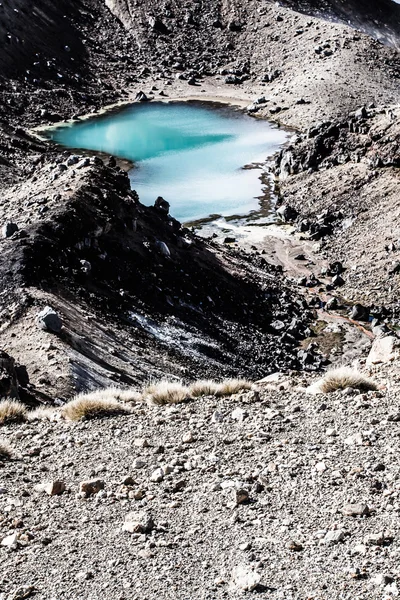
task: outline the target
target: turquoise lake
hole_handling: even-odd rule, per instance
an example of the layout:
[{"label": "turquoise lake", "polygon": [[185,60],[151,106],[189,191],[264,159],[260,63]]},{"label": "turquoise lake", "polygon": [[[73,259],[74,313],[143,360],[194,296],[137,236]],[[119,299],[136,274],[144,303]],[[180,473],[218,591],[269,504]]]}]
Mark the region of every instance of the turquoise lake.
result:
[{"label": "turquoise lake", "polygon": [[[153,102],[132,105],[118,112],[51,129],[46,135],[54,141],[69,148],[99,151],[132,161],[136,166],[129,172],[132,188],[138,192],[141,202],[147,205],[153,204],[158,195],[164,197],[171,205],[170,213],[181,222],[191,222],[206,219],[210,216],[240,217],[245,215],[264,216],[270,209],[267,189],[260,179],[263,172],[262,163],[277,151],[287,138],[287,133],[265,121],[257,120],[232,107],[200,102],[192,103],[176,102],[170,103]],[[253,164],[253,168],[242,168]]]}]

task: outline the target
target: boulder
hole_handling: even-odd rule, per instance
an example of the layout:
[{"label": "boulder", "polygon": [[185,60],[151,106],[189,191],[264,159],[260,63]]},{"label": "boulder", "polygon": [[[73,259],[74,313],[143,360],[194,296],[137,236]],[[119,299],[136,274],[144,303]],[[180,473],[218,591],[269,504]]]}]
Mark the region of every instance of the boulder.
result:
[{"label": "boulder", "polygon": [[387,363],[391,362],[396,359],[399,355],[399,345],[400,347],[399,339],[394,336],[387,336],[381,337],[375,339],[372,346],[366,362],[367,365],[371,365],[383,363]]},{"label": "boulder", "polygon": [[62,327],[62,323],[61,319],[58,314],[54,309],[47,305],[41,312],[37,314],[36,318],[36,322],[39,328],[56,334],[60,333]]}]

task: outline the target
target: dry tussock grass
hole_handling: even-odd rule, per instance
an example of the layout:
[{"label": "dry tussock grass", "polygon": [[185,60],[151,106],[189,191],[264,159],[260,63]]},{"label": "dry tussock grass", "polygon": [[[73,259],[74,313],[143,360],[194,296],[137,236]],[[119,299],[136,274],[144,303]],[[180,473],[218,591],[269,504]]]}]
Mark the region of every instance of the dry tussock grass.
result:
[{"label": "dry tussock grass", "polygon": [[352,388],[363,392],[370,391],[374,391],[378,389],[378,385],[372,380],[355,370],[347,367],[341,367],[327,372],[325,376],[315,384],[315,388],[322,393],[330,393],[348,388]]},{"label": "dry tussock grass", "polygon": [[33,410],[28,411],[26,415],[27,420],[31,422],[44,420],[53,421],[57,420],[60,415],[60,410],[52,407],[40,407]]},{"label": "dry tussock grass", "polygon": [[13,454],[13,450],[12,449],[6,441],[0,439],[0,460],[12,458]]},{"label": "dry tussock grass", "polygon": [[131,413],[131,408],[112,398],[93,398],[89,396],[80,396],[76,398],[62,407],[61,413],[64,418],[71,421],[79,421],[85,419],[90,419],[114,416]]},{"label": "dry tussock grass", "polygon": [[26,418],[30,421],[42,420],[47,419],[51,421],[61,417],[71,421],[76,421],[130,413],[132,409],[127,405],[145,401],[149,404],[159,406],[182,403],[194,398],[205,396],[213,396],[222,397],[231,395],[251,388],[251,383],[243,379],[228,379],[219,383],[212,380],[199,380],[188,387],[179,382],[173,382],[166,380],[151,384],[144,388],[142,392],[134,390],[125,390],[114,387],[98,390],[85,394],[80,394],[60,409],[45,407],[26,413]]},{"label": "dry tussock grass", "polygon": [[224,380],[218,385],[218,389],[215,395],[219,397],[228,396],[251,389],[253,385],[248,381],[244,379],[238,379],[232,378],[234,379],[228,379]]},{"label": "dry tussock grass", "polygon": [[196,398],[204,396],[209,396],[217,394],[220,384],[212,380],[198,380],[189,386],[189,392],[191,397]]},{"label": "dry tussock grass", "polygon": [[130,403],[134,403],[140,401],[141,397],[140,393],[134,390],[125,390],[113,387],[96,390],[88,393],[83,394],[79,394],[76,399],[80,399],[83,398],[87,400],[99,401],[105,401],[105,402],[114,400],[119,401]]},{"label": "dry tussock grass", "polygon": [[150,385],[143,390],[143,397],[149,404],[161,406],[169,404],[175,404],[182,403],[190,399],[190,393],[189,388],[184,386],[180,383],[167,381],[162,381]]},{"label": "dry tussock grass", "polygon": [[26,416],[27,412],[23,404],[15,400],[9,400],[5,399],[5,400],[0,401],[0,424],[3,424],[13,422],[21,422],[26,420]]}]

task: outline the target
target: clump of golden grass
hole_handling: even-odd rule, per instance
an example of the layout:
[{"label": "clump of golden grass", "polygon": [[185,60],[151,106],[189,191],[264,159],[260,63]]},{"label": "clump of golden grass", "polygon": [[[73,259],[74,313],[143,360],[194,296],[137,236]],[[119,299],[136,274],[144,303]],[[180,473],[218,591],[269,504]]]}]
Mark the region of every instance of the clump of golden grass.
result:
[{"label": "clump of golden grass", "polygon": [[97,390],[83,394],[78,395],[77,398],[84,398],[88,400],[92,400],[96,401],[99,400],[103,401],[118,400],[123,402],[132,403],[140,401],[141,397],[140,393],[134,390],[125,390],[114,387],[110,387]]},{"label": "clump of golden grass", "polygon": [[252,384],[248,381],[244,379],[238,379],[232,378],[234,379],[229,379],[223,380],[219,385],[218,383],[218,388],[215,395],[219,397],[228,396],[244,391],[252,389]]},{"label": "clump of golden grass", "polygon": [[8,459],[12,458],[13,454],[13,450],[12,449],[6,441],[0,439],[0,460]]},{"label": "clump of golden grass", "polygon": [[143,397],[149,404],[161,406],[169,404],[178,404],[187,401],[191,396],[189,388],[177,382],[164,381],[163,381],[150,385],[143,390]]},{"label": "clump of golden grass", "polygon": [[26,415],[27,420],[31,422],[44,420],[53,421],[57,419],[60,414],[60,410],[56,408],[52,407],[40,407],[33,410],[28,411]]},{"label": "clump of golden grass", "polygon": [[61,410],[61,413],[64,418],[71,421],[79,421],[85,419],[90,419],[114,416],[131,413],[131,408],[112,398],[93,398],[90,394],[87,396],[83,395],[78,397],[64,405]]},{"label": "clump of golden grass", "polygon": [[315,383],[311,388],[316,392],[325,393],[325,394],[348,388],[352,388],[361,391],[361,392],[374,391],[378,389],[378,385],[372,380],[355,370],[347,367],[341,367],[327,372],[323,378]]},{"label": "clump of golden grass", "polygon": [[209,396],[217,394],[218,390],[219,390],[220,384],[212,380],[198,380],[189,386],[189,392],[191,397],[196,398],[204,396]]},{"label": "clump of golden grass", "polygon": [[25,420],[27,412],[23,404],[18,401],[5,399],[5,400],[0,401],[0,424],[3,424],[13,422],[21,422]]}]

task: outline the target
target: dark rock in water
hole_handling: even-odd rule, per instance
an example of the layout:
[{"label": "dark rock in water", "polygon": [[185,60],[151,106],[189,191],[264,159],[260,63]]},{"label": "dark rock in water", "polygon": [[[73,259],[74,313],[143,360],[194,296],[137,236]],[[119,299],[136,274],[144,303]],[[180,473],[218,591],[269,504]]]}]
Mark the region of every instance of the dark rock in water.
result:
[{"label": "dark rock in water", "polygon": [[146,94],[142,91],[140,91],[136,94],[135,99],[135,101],[140,102],[145,102],[149,100],[149,99]]},{"label": "dark rock in water", "polygon": [[116,160],[114,156],[110,156],[108,160],[108,165],[109,167],[114,168],[117,166]]},{"label": "dark rock in water", "polygon": [[301,261],[305,261],[306,259],[305,255],[303,254],[299,254],[295,256],[294,259],[295,260]]},{"label": "dark rock in water", "polygon": [[2,237],[4,238],[8,238],[12,236],[17,230],[18,232],[18,225],[12,222],[7,222],[2,228]]},{"label": "dark rock in water", "polygon": [[288,205],[282,205],[282,206],[278,208],[276,212],[278,216],[284,220],[284,221],[289,222],[293,221],[298,217],[298,213],[297,210],[292,207]]},{"label": "dark rock in water", "polygon": [[350,312],[349,317],[354,320],[361,321],[366,321],[366,323],[369,319],[369,309],[360,304],[355,304]]},{"label": "dark rock in water", "polygon": [[194,86],[196,85],[196,81],[195,77],[190,77],[187,82],[188,84],[189,85]]},{"label": "dark rock in water", "polygon": [[60,333],[62,326],[62,322],[58,314],[54,309],[49,306],[47,306],[37,315],[36,320],[38,327],[42,329],[56,334]]},{"label": "dark rock in water", "polygon": [[170,205],[163,197],[159,196],[156,200],[154,206],[158,209],[166,214],[168,214],[169,213]]},{"label": "dark rock in water", "polygon": [[223,242],[227,244],[236,242],[236,238],[232,237],[227,237],[223,240],[225,241]]}]

